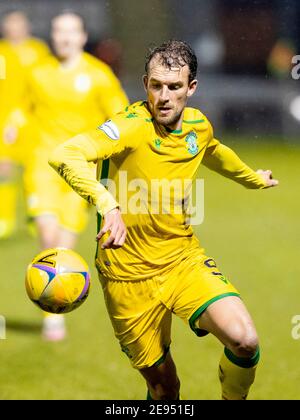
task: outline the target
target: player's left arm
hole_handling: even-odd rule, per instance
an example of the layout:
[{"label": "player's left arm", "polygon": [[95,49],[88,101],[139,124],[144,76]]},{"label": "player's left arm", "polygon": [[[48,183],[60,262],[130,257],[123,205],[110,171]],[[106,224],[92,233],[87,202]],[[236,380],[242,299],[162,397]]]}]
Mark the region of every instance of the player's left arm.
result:
[{"label": "player's left arm", "polygon": [[245,164],[232,149],[222,144],[217,140],[213,138],[208,145],[202,161],[203,164],[210,169],[215,171],[224,176],[233,180],[249,189],[261,189],[273,187],[278,185],[279,181],[273,178],[272,171],[259,169],[260,170],[255,171]]}]

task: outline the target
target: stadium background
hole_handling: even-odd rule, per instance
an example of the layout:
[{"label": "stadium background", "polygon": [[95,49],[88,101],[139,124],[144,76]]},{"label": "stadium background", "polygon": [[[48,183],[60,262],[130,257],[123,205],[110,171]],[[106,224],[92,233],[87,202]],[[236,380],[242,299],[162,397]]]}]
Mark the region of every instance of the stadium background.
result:
[{"label": "stadium background", "polygon": [[[267,191],[248,191],[202,168],[198,176],[205,178],[205,222],[195,230],[208,254],[214,257],[222,270],[239,289],[255,321],[261,339],[262,359],[249,399],[299,399],[300,371],[299,367],[300,339],[292,335],[292,318],[300,313],[300,294],[298,260],[300,245],[299,217],[300,211],[298,182],[300,175],[299,155],[300,93],[300,80],[293,80],[291,73],[291,57],[300,52],[299,16],[300,6],[296,0],[276,1],[210,0],[173,0],[142,2],[136,0],[116,1],[44,0],[0,1],[0,16],[13,5],[27,12],[32,22],[34,34],[48,40],[50,18],[63,8],[71,8],[85,16],[90,38],[86,49],[110,63],[122,81],[130,100],[145,98],[140,77],[143,72],[144,53],[149,45],[171,38],[181,38],[191,43],[199,58],[199,91],[190,103],[206,113],[214,125],[216,137],[232,147],[253,168],[272,169],[281,186]],[[6,340],[0,340],[0,399],[144,399],[146,391],[143,380],[130,366],[127,359],[120,351],[104,307],[100,286],[93,268],[93,287],[88,301],[79,309],[67,317],[69,331],[67,340],[61,344],[45,344],[40,337],[40,314],[27,298],[24,289],[24,274],[26,266],[38,250],[36,241],[28,235],[25,222],[24,203],[20,187],[19,229],[13,238],[0,242],[0,314],[6,318]],[[216,368],[222,348],[212,336],[199,340],[179,321],[174,319],[172,351],[181,377],[183,398],[192,399],[218,399],[220,394]],[[77,249],[93,267],[95,221],[92,212],[89,227],[81,237]]]}]

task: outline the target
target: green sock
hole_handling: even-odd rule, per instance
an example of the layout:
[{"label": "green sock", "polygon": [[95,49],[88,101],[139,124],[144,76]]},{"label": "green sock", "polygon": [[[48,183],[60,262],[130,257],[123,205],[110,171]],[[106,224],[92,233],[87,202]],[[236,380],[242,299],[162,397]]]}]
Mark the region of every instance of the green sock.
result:
[{"label": "green sock", "polygon": [[149,400],[153,400],[150,394],[150,392],[151,391],[147,390],[147,395],[146,399]]}]

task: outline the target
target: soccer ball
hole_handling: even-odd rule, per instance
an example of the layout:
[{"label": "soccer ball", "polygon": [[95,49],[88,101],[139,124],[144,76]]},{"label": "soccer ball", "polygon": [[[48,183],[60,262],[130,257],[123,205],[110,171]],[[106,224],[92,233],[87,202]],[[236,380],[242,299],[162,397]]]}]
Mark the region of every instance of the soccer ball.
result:
[{"label": "soccer ball", "polygon": [[70,312],[79,307],[86,299],[89,293],[90,283],[90,277],[88,265],[79,254],[69,249],[63,248],[52,248],[44,251],[37,255],[29,265],[27,269],[25,283],[27,294],[32,301],[44,311],[58,314]]}]

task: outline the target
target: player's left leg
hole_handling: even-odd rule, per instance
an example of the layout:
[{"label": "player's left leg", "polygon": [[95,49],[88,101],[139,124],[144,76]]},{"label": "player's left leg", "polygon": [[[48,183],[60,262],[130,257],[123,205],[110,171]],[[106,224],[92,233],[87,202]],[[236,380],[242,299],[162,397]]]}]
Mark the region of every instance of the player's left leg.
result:
[{"label": "player's left leg", "polygon": [[256,368],[259,358],[259,347],[257,334],[252,320],[245,306],[239,297],[229,296],[216,301],[209,305],[199,318],[195,320],[195,328],[214,334],[225,346],[225,350],[221,358],[219,369],[219,376],[222,387],[222,399],[233,400],[246,399],[251,385],[254,381]]},{"label": "player's left leg", "polygon": [[192,330],[200,337],[210,333],[214,334],[226,347],[220,365],[220,378],[222,385],[222,398],[227,399],[245,399],[251,385],[254,380],[255,371],[259,356],[257,335],[252,321],[246,309],[239,296],[238,292],[225,276],[219,271],[214,260],[205,256],[200,249],[189,256],[171,272],[169,284],[169,301],[165,301],[168,307],[172,307],[172,311],[189,324]]}]

